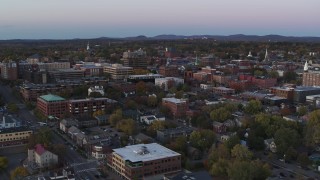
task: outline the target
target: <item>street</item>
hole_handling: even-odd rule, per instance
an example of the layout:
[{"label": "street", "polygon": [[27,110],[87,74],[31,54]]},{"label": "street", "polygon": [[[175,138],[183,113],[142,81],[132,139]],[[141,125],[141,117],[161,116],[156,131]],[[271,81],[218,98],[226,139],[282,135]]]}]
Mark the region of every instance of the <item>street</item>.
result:
[{"label": "street", "polygon": [[[71,149],[68,145],[65,153],[64,162],[73,167],[74,167],[75,171],[76,179],[88,179],[92,180],[97,179],[95,175],[99,174],[97,167],[98,166],[97,161],[93,160],[88,160],[82,157],[75,149]],[[22,121],[22,125],[34,126],[35,127],[39,126],[37,119],[32,113],[32,112],[27,109],[25,105],[21,102],[13,95],[10,87],[0,84],[0,92],[6,103],[16,103],[19,108],[18,116]],[[65,139],[53,132],[52,143],[55,144],[65,144]],[[8,170],[12,170],[13,166],[17,166],[16,162],[15,164],[9,163]],[[15,156],[15,158],[26,158],[26,154],[22,153],[21,156]],[[42,175],[36,175],[29,178],[30,179],[38,179],[36,178]],[[9,161],[14,162],[11,156],[7,156]],[[8,171],[5,176],[8,177]],[[26,122],[30,122],[29,124]],[[6,179],[8,178],[3,178]]]}]

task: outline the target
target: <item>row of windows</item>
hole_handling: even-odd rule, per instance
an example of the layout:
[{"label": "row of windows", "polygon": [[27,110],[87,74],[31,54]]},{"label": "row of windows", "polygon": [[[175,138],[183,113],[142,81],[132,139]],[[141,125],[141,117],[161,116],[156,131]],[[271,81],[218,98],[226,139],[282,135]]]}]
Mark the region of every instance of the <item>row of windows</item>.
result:
[{"label": "row of windows", "polygon": [[15,140],[21,140],[29,138],[27,137],[17,137],[15,138],[8,138],[0,139],[0,142],[3,142]]}]

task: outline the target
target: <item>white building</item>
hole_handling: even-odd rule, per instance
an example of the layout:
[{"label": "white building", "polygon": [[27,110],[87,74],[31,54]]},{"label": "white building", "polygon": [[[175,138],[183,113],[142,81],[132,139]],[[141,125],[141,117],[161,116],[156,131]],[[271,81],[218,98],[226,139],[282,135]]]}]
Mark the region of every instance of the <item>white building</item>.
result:
[{"label": "white building", "polygon": [[28,159],[29,163],[33,163],[37,165],[37,167],[42,168],[44,168],[54,166],[58,164],[58,156],[47,150],[40,144],[37,144],[34,149],[28,149]]},{"label": "white building", "polygon": [[145,123],[148,125],[150,125],[152,122],[157,121],[165,121],[165,117],[164,116],[156,115],[147,115],[143,116],[140,116],[140,122]]},{"label": "white building", "polygon": [[213,87],[213,85],[207,84],[200,84],[200,88],[206,90],[211,90]]},{"label": "white building", "polygon": [[159,78],[155,79],[155,85],[161,87],[162,89],[163,87],[165,91],[169,91],[167,90],[171,87],[169,86],[175,86],[180,84],[184,84],[184,79],[180,78],[172,77],[167,77],[163,78]]},{"label": "white building", "polygon": [[105,95],[104,91],[104,87],[102,86],[96,86],[88,88],[88,95],[89,97],[91,93],[95,92],[100,93],[103,97]]},{"label": "white building", "polygon": [[0,129],[4,129],[18,127],[20,126],[18,121],[10,115],[4,115],[3,117],[2,115],[2,120],[0,124]]}]

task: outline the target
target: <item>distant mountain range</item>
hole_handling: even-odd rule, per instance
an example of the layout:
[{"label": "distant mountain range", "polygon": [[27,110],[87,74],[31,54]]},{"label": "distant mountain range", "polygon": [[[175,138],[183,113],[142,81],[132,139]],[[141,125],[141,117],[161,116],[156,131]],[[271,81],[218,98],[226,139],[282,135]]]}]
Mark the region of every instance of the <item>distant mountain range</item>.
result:
[{"label": "distant mountain range", "polygon": [[136,40],[169,40],[190,39],[213,39],[219,41],[254,41],[261,42],[265,41],[278,42],[320,42],[320,37],[301,37],[291,36],[271,35],[260,36],[256,35],[246,35],[240,34],[224,36],[220,35],[193,35],[189,36],[179,35],[163,34],[165,35],[159,35],[152,37],[148,37],[141,35],[142,36],[131,37],[121,38],[119,39]]},{"label": "distant mountain range", "polygon": [[[320,37],[310,37],[306,36],[304,37],[292,36],[270,35],[259,36],[257,35],[248,35],[238,34],[225,36],[221,35],[194,35],[188,36],[182,35],[162,34],[164,35],[159,35],[152,37],[148,37],[143,35],[132,37],[117,38],[113,37],[106,37],[94,38],[92,39],[101,40],[126,40],[130,41],[141,40],[171,40],[194,39],[208,39],[220,41],[242,41],[263,42],[269,42],[267,41],[274,42],[307,42],[320,43]],[[89,40],[91,39],[83,38],[77,38],[73,39],[20,39],[4,40],[0,40],[0,42],[4,42],[8,41],[12,43],[13,42],[31,42],[35,41],[40,42],[50,42],[55,41],[74,40],[78,41],[85,40]]]}]

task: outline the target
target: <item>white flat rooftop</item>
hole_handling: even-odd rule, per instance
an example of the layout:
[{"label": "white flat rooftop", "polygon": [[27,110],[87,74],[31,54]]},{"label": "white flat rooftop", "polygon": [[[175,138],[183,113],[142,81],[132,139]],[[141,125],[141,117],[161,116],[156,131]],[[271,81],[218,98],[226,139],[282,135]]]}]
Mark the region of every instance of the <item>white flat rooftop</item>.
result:
[{"label": "white flat rooftop", "polygon": [[151,143],[149,144],[140,144],[123,147],[124,148],[113,149],[114,152],[119,155],[125,160],[129,160],[132,162],[144,161],[148,161],[165,158],[179,156],[180,154],[167,148],[156,143]]}]

